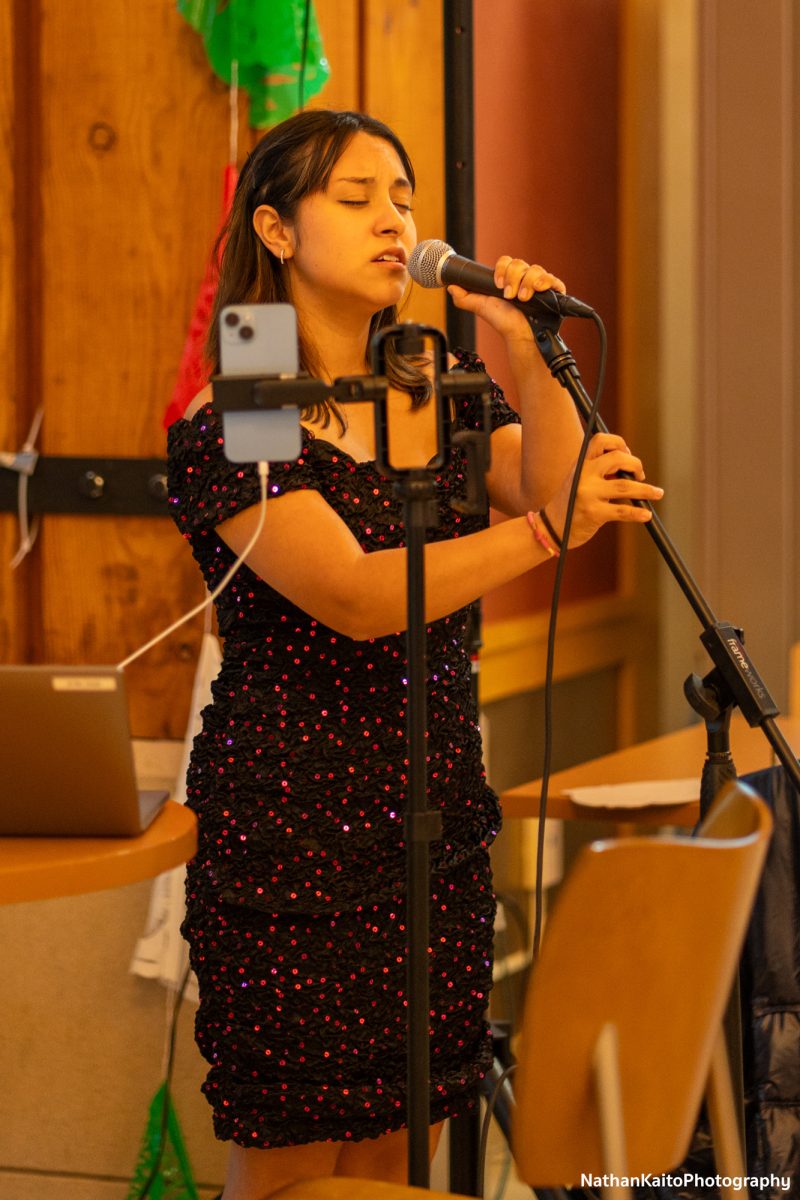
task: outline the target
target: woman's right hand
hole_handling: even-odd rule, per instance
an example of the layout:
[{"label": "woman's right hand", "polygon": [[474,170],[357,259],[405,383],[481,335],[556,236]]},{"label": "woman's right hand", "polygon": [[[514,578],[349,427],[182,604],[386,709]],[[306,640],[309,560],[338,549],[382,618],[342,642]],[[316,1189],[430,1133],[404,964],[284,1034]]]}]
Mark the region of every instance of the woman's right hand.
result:
[{"label": "woman's right hand", "polygon": [[[664,495],[663,489],[646,483],[641,461],[630,452],[622,437],[608,433],[597,433],[590,441],[578,486],[568,546],[574,548],[588,541],[601,526],[611,521],[646,523],[653,515],[648,508],[632,505],[631,500],[657,501]],[[568,500],[575,468],[572,469],[553,498],[547,502],[546,511],[551,524],[560,535],[565,523]],[[619,472],[629,472],[633,479],[618,478]]]}]

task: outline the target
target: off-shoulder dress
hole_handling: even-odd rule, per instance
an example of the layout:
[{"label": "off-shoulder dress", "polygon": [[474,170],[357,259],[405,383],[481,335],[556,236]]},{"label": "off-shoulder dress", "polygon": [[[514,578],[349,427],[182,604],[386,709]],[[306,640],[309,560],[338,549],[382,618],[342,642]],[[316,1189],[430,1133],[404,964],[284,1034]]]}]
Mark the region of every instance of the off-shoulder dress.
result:
[{"label": "off-shoulder dress", "polygon": [[[405,633],[357,642],[321,624],[243,566],[216,603],[224,659],[191,756],[186,801],[199,816],[200,849],[188,868],[185,934],[201,990],[195,1038],[210,1067],[203,1090],[213,1109],[216,1135],[247,1147],[275,1147],[324,1140],[359,1140],[397,1129],[405,1123],[406,960],[404,815],[408,782],[406,730],[407,679]],[[491,984],[494,902],[488,849],[500,825],[497,798],[485,780],[466,638],[466,607],[428,626],[428,801],[443,813],[443,837],[432,845],[430,976],[431,1121],[463,1112],[492,1059],[485,1013]],[[169,429],[170,511],[212,589],[235,559],[216,531],[218,524],[260,500],[255,466],[230,464],[224,455],[221,420],[209,405]],[[401,506],[374,463],[359,461],[305,428],[299,461],[270,464],[269,497],[297,489],[318,490],[368,553],[405,545]],[[430,541],[460,537],[486,526],[486,517],[460,515],[449,502],[465,490],[465,455],[458,448],[435,480],[440,525],[427,533]],[[478,395],[456,401],[457,423],[465,429],[480,427]],[[491,395],[492,428],[519,420],[496,386]],[[462,369],[483,370],[476,355],[458,354]]]}]

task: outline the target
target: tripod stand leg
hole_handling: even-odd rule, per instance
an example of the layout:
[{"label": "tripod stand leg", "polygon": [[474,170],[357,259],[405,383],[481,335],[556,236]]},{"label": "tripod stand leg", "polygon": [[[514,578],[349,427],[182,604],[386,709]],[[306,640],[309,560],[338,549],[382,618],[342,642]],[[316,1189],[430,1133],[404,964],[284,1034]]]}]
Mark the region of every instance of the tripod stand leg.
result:
[{"label": "tripod stand leg", "polygon": [[[736,770],[730,751],[729,735],[730,709],[727,709],[718,722],[706,721],[708,742],[707,754],[701,781],[701,812],[705,815],[726,782],[736,778]],[[732,1105],[738,1129],[740,1146],[745,1144],[744,1092],[741,1006],[739,976],[736,972],[723,1020],[723,1028],[732,1085]]]},{"label": "tripod stand leg", "polygon": [[481,1195],[479,1187],[479,1154],[481,1118],[480,1107],[477,1103],[472,1110],[450,1121],[449,1134],[449,1186],[451,1191],[461,1195],[476,1197]]}]

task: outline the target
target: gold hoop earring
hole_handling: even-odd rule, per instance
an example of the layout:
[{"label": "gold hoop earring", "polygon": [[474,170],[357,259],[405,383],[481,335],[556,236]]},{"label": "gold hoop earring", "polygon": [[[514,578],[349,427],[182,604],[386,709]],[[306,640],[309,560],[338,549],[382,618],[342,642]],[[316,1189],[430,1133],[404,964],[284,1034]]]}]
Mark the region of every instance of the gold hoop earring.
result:
[{"label": "gold hoop earring", "polygon": [[284,260],[285,250],[281,248],[280,257],[280,264],[283,268],[284,264]]}]

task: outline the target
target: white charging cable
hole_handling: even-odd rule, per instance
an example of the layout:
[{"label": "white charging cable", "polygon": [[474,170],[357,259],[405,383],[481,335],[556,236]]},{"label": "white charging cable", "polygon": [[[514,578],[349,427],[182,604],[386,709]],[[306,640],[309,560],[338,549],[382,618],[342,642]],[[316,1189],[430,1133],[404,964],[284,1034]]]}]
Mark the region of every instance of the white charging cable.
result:
[{"label": "white charging cable", "polygon": [[267,461],[259,461],[257,465],[260,488],[260,509],[259,518],[255,529],[247,544],[215,589],[200,603],[116,665],[116,671],[122,671],[132,662],[212,604],[215,599],[224,591],[255,545],[262,531],[266,515],[267,495],[268,465]]}]

